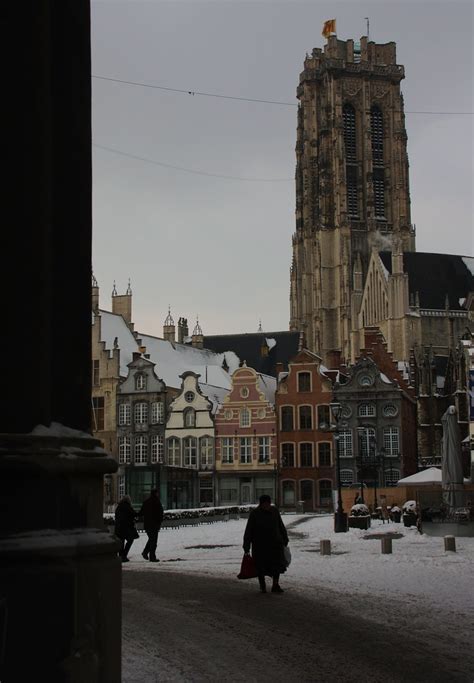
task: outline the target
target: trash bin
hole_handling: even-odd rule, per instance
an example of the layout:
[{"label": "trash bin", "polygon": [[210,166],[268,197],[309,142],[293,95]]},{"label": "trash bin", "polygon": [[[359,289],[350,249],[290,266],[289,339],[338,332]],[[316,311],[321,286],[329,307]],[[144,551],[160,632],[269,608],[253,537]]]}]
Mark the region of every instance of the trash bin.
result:
[{"label": "trash bin", "polygon": [[302,514],[305,512],[304,507],[304,501],[297,501],[296,506],[296,513],[298,514]]}]

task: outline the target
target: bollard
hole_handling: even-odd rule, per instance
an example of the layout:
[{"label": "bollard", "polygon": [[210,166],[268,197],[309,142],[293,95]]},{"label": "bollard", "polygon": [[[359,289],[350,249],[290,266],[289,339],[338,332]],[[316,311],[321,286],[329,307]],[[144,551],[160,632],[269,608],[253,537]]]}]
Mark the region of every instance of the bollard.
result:
[{"label": "bollard", "polygon": [[323,555],[331,555],[331,542],[329,539],[325,539],[320,541],[320,554]]},{"label": "bollard", "polygon": [[392,538],[388,537],[384,537],[382,538],[381,539],[381,550],[382,554],[392,554]]},{"label": "bollard", "polygon": [[445,551],[449,551],[456,552],[456,544],[455,537],[451,535],[448,535],[444,537],[444,547]]}]

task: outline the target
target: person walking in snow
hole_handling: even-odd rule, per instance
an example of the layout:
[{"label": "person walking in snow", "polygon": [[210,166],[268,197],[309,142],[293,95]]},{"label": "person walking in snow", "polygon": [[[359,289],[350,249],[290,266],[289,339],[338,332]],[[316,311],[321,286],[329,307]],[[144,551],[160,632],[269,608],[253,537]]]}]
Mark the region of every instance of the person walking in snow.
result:
[{"label": "person walking in snow", "polygon": [[147,535],[148,539],[142,554],[143,558],[152,562],[156,562],[160,561],[156,557],[156,551],[158,539],[158,535],[163,521],[164,511],[161,502],[159,498],[157,489],[151,489],[149,498],[144,501],[138,515],[144,519],[144,528]]},{"label": "person walking in snow", "polygon": [[137,515],[132,506],[130,496],[126,495],[121,498],[116,508],[115,513],[115,535],[121,540],[121,546],[119,552],[122,562],[129,562],[128,555],[134,540],[140,536],[135,527],[135,519]]},{"label": "person walking in snow", "polygon": [[262,495],[259,500],[259,506],[250,512],[244,535],[243,548],[245,553],[249,554],[252,548],[252,555],[257,569],[260,591],[266,593],[265,575],[272,577],[273,582],[271,592],[276,593],[284,593],[279,584],[280,574],[286,571],[287,563],[283,549],[288,545],[288,535],[277,508],[271,505],[271,498],[267,495]]}]

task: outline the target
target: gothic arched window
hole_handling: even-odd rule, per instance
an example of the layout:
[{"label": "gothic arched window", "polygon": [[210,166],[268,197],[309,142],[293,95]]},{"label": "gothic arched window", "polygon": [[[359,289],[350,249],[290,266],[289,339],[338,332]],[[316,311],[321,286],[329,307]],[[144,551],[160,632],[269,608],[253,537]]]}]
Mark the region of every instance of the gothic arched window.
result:
[{"label": "gothic arched window", "polygon": [[343,108],[343,122],[344,138],[346,163],[356,163],[356,120],[354,107],[346,103]]},{"label": "gothic arched window", "polygon": [[376,106],[371,108],[371,130],[372,152],[373,174],[374,203],[375,219],[385,219],[385,194],[384,163],[384,149],[383,145],[384,137],[383,114],[381,110]]},{"label": "gothic arched window", "polygon": [[356,128],[356,119],[355,110],[352,105],[346,104],[343,108],[343,135],[345,148],[346,166],[346,176],[347,208],[348,216],[355,219],[359,218],[359,207],[357,181],[357,151]]}]

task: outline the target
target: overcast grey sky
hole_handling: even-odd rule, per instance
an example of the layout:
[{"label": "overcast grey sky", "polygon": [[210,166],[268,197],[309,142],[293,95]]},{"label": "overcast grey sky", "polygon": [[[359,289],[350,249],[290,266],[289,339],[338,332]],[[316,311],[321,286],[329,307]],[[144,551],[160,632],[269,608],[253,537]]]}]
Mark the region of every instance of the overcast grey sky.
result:
[{"label": "overcast grey sky", "polygon": [[[93,79],[93,143],[156,162],[211,174],[263,180],[237,180],[189,173],[131,158],[94,147],[94,271],[101,287],[101,307],[109,308],[113,279],[120,294],[132,280],[135,329],[160,336],[169,303],[174,317],[187,316],[192,330],[197,314],[205,334],[257,331],[260,317],[265,331],[288,329],[291,237],[294,230],[296,107],[189,95]],[[370,16],[370,38],[381,43],[393,40],[397,43],[397,62],[405,65],[406,78],[402,83],[406,111],[466,112],[473,110],[473,7],[471,1],[309,2],[268,0],[264,2],[216,1],[92,0],[92,70],[95,75],[195,91],[296,103],[296,88],[306,52],[324,45],[321,31],[324,20],[337,17],[337,37],[358,39],[367,32],[364,17]],[[417,229],[417,250],[473,255],[472,185],[473,181],[473,116],[419,115],[406,113],[410,167],[412,219]]]}]

